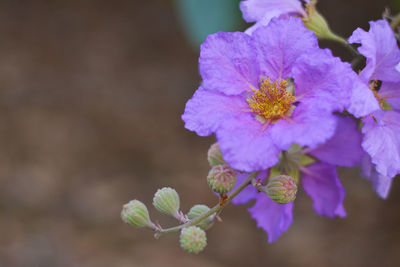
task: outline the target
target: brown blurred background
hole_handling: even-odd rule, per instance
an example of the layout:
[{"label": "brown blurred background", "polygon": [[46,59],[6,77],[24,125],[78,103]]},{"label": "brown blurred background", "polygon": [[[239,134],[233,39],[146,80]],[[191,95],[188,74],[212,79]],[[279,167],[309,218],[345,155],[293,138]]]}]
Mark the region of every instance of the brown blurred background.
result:
[{"label": "brown blurred background", "polygon": [[[349,216],[345,219],[326,219],[313,213],[311,201],[302,191],[296,201],[293,226],[276,242],[268,245],[266,235],[249,216],[245,206],[230,206],[221,214],[224,222],[216,225],[208,232],[209,246],[199,256],[186,254],[178,245],[178,236],[173,234],[154,241],[151,232],[133,228],[120,221],[120,207],[131,199],[140,199],[149,206],[151,217],[165,226],[171,226],[174,221],[156,213],[151,206],[152,194],[162,186],[173,186],[180,194],[184,212],[197,203],[212,205],[217,201],[205,182],[208,166],[205,155],[214,138],[202,138],[184,129],[180,117],[188,100],[200,82],[197,63],[198,51],[189,45],[172,2],[160,1],[0,1],[0,267],[82,266],[86,267],[173,266],[400,266],[400,182],[395,180],[389,200],[381,200],[373,192],[368,182],[360,178],[357,170],[343,171],[342,180],[347,190],[345,205]],[[378,19],[389,1],[375,0],[321,0],[319,6],[335,31],[348,37],[357,26],[367,28],[368,20]],[[334,54],[348,57],[347,51],[334,46]]]}]

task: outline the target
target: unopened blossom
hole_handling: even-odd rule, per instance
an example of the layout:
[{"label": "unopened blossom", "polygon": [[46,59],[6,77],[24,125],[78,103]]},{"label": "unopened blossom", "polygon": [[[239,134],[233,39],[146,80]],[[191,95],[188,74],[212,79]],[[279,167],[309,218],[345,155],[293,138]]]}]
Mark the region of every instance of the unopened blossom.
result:
[{"label": "unopened blossom", "polygon": [[364,163],[370,171],[363,172],[372,183],[376,192],[383,198],[387,197],[391,182],[389,179],[400,173],[400,73],[398,69],[400,58],[400,53],[395,36],[388,22],[384,20],[370,21],[370,28],[368,32],[358,28],[348,40],[352,43],[360,43],[361,45],[358,49],[367,59],[365,68],[361,71],[360,76],[364,83],[369,86],[379,104],[380,109],[369,114],[362,119],[363,125],[362,129],[363,137],[362,146],[368,155]]},{"label": "unopened blossom", "polygon": [[242,32],[226,33],[222,32],[210,35],[201,47],[199,63],[203,82],[192,98],[188,101],[182,118],[187,129],[194,131],[201,136],[215,134],[224,159],[232,168],[248,172],[266,169],[276,164],[280,151],[287,150],[293,143],[314,148],[330,139],[335,131],[337,120],[333,112],[342,112],[345,108],[357,116],[366,115],[377,107],[362,101],[351,101],[361,94],[364,100],[371,98],[375,101],[373,94],[351,69],[350,65],[332,56],[329,50],[323,50],[318,47],[317,39],[313,33],[305,28],[300,18],[291,17],[283,19],[274,19],[266,26],[260,27],[250,36]]},{"label": "unopened blossom", "polygon": [[[361,135],[354,120],[348,117],[337,117],[338,122],[335,135],[324,144],[314,149],[303,148],[301,153],[306,154],[314,158],[313,163],[302,166],[299,163],[299,167],[301,174],[301,184],[305,192],[310,196],[313,201],[313,207],[317,214],[330,218],[337,217],[345,217],[346,213],[343,204],[345,195],[345,191],[338,177],[336,166],[351,167],[359,164],[363,155],[363,151],[361,147]],[[265,194],[257,192],[256,187],[248,186],[235,198],[231,201],[235,204],[245,204],[252,200],[256,200],[254,206],[249,209],[250,214],[257,222],[258,226],[267,232],[269,242],[275,241],[282,233],[286,232],[293,220],[292,212],[294,203],[282,204],[278,204],[272,200]],[[264,180],[268,174],[268,170],[260,173],[259,177],[260,181]],[[246,174],[238,174],[238,183],[242,182],[247,177]]]}]

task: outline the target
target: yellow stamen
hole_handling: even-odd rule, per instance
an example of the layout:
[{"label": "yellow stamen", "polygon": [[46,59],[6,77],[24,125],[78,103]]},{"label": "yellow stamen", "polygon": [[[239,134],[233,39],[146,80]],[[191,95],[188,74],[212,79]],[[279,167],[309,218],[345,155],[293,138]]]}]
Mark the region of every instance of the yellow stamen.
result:
[{"label": "yellow stamen", "polygon": [[291,112],[295,98],[287,89],[289,83],[285,80],[280,79],[274,82],[272,82],[268,77],[262,77],[259,85],[259,89],[252,89],[254,95],[248,98],[247,101],[252,112],[255,113],[257,119],[262,122],[275,122]]},{"label": "yellow stamen", "polygon": [[382,109],[386,109],[385,103],[386,99],[386,98],[381,96],[378,92],[378,82],[377,80],[373,80],[369,82],[369,87],[372,91],[379,104]]}]

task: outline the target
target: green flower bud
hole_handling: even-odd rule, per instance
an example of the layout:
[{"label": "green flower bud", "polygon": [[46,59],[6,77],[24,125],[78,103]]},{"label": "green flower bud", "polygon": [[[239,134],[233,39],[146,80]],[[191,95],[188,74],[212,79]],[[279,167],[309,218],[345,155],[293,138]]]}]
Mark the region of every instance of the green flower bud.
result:
[{"label": "green flower bud", "polygon": [[265,193],[274,201],[280,204],[286,204],[295,200],[297,191],[297,187],[296,183],[293,178],[287,175],[279,175],[271,178],[267,185],[258,189]]},{"label": "green flower bud", "polygon": [[197,254],[203,250],[207,244],[206,234],[205,231],[200,228],[196,226],[191,226],[187,228],[183,228],[181,231],[180,240],[180,244],[183,249],[188,252]]},{"label": "green flower bud", "polygon": [[[199,204],[192,207],[187,215],[187,216],[189,220],[192,220],[199,217],[203,214],[209,211],[210,209],[208,206]],[[208,230],[213,224],[214,222],[215,214],[211,215],[207,218],[203,220],[199,223],[196,225],[198,226],[204,230]]]},{"label": "green flower bud", "polygon": [[143,203],[137,200],[131,200],[130,202],[124,205],[122,210],[121,213],[121,217],[124,222],[136,227],[148,227],[154,229],[155,229],[155,225],[151,222],[147,208]]},{"label": "green flower bud", "polygon": [[312,4],[307,5],[306,9],[307,17],[303,18],[303,22],[306,28],[314,32],[317,37],[321,39],[326,39],[340,42],[345,44],[346,42],[347,41],[332,32],[327,22],[323,16],[316,10],[315,3],[310,3]]},{"label": "green flower bud", "polygon": [[156,209],[161,212],[168,215],[172,216],[176,218],[180,218],[179,210],[180,206],[180,201],[178,193],[173,189],[169,187],[165,187],[163,188],[158,190],[155,194],[153,200],[153,204]]},{"label": "green flower bud", "polygon": [[208,183],[210,187],[213,191],[222,195],[223,195],[232,190],[236,183],[236,172],[228,165],[227,164],[223,165],[213,166],[210,171],[207,178]]},{"label": "green flower bud", "polygon": [[215,143],[209,148],[207,157],[210,165],[211,166],[222,165],[227,163],[223,160],[222,153],[221,154],[220,148],[218,143]]}]

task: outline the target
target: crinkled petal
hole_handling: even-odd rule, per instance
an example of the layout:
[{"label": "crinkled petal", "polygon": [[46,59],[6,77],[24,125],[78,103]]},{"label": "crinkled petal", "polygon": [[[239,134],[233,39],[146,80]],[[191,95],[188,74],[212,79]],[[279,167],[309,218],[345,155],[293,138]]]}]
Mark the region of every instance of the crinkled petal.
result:
[{"label": "crinkled petal", "polygon": [[371,181],[371,183],[375,191],[381,198],[385,199],[387,198],[390,191],[391,186],[393,178],[388,177],[377,173],[371,161],[371,159],[368,154],[365,154],[362,160],[361,165],[362,173],[365,178]]},{"label": "crinkled petal", "polygon": [[224,121],[233,119],[243,113],[243,110],[248,109],[248,104],[239,96],[227,96],[223,94],[206,90],[200,87],[193,96],[187,103],[182,118],[185,123],[185,127],[189,130],[194,131],[201,136],[207,136],[215,132]]},{"label": "crinkled petal", "polygon": [[262,19],[257,21],[257,22],[250,27],[245,30],[245,33],[249,35],[252,35],[253,32],[260,27],[268,25],[270,21],[274,18],[287,18],[290,16],[287,14],[281,14],[283,13],[279,10],[274,10],[276,11],[271,11],[266,14]]},{"label": "crinkled petal", "polygon": [[300,14],[306,16],[305,12],[299,0],[245,0],[240,3],[240,8],[243,14],[244,20],[248,22],[256,22],[261,20],[266,17],[272,18],[278,16],[282,14],[291,13],[295,13]]},{"label": "crinkled petal", "polygon": [[395,83],[383,82],[381,87],[379,91],[379,95],[381,95],[390,105],[393,109],[400,111],[400,83]]},{"label": "crinkled petal", "polygon": [[295,108],[289,119],[282,119],[275,124],[271,125],[271,135],[276,145],[283,150],[287,150],[291,145],[295,143],[301,146],[308,146],[313,148],[320,144],[325,142],[332,137],[335,131],[337,117],[332,114],[311,105],[307,105],[301,102],[300,105]]},{"label": "crinkled petal", "polygon": [[[255,188],[255,187],[250,185],[246,187],[234,198],[233,198],[231,202],[236,205],[241,204],[245,204],[252,200],[256,199],[258,194],[259,194]],[[233,191],[242,183],[246,180],[245,179],[251,174],[245,173],[238,173],[237,176],[237,181],[236,186],[231,190]],[[260,172],[260,174],[256,177],[261,179],[261,181],[265,179],[268,173],[267,171],[262,171],[264,172]]]},{"label": "crinkled petal", "polygon": [[234,168],[239,170],[248,172],[260,170],[264,170],[276,164],[278,160],[278,155],[280,151],[275,145],[270,137],[269,131],[265,128],[263,124],[258,121],[249,113],[242,112],[242,115],[237,117],[233,120],[225,121],[217,131],[216,136],[226,163],[227,162]]},{"label": "crinkled petal", "polygon": [[293,218],[292,212],[293,206],[293,202],[286,204],[278,204],[271,200],[267,195],[263,194],[258,194],[256,202],[253,207],[249,208],[252,218],[257,221],[257,226],[261,228],[268,233],[268,242],[273,242],[280,237],[282,233],[286,232],[292,222]]},{"label": "crinkled petal", "polygon": [[362,82],[359,77],[354,77],[354,80],[351,92],[350,101],[347,110],[356,117],[359,118],[368,115],[373,112],[380,109],[380,106],[373,93],[369,88],[366,83]]},{"label": "crinkled petal", "polygon": [[351,167],[359,164],[364,153],[364,152],[361,146],[361,133],[358,129],[356,122],[352,118],[348,117],[344,117],[338,116],[338,121],[334,136],[325,143],[319,146],[315,149],[310,152],[311,155],[317,158],[321,161],[329,164],[347,167]]},{"label": "crinkled petal", "polygon": [[262,74],[267,76],[273,80],[276,80],[280,78],[284,79],[292,76],[292,71],[293,65],[298,58],[300,56],[305,53],[311,53],[310,49],[315,50],[318,48],[318,44],[316,36],[310,31],[305,28],[300,18],[288,17],[290,18],[285,18],[273,19],[266,27],[261,27],[254,31],[252,35],[254,39],[258,55],[258,61],[260,65],[260,70]]},{"label": "crinkled petal", "polygon": [[397,45],[396,39],[392,30],[388,22],[384,20],[370,21],[370,30],[367,32],[360,28],[356,29],[353,34],[349,39],[349,43],[361,43],[361,45],[358,49],[360,53],[364,55],[367,59],[367,63],[361,75],[365,80],[371,80],[375,79],[384,81],[395,82],[400,81],[400,74],[396,69],[397,64],[400,62],[400,51]]},{"label": "crinkled petal", "polygon": [[240,32],[227,33],[223,32],[210,35],[201,46],[199,65],[200,73],[203,79],[203,85],[204,89],[218,91],[230,95],[236,95],[249,90],[248,89],[257,87],[259,80],[259,71],[256,58],[257,57],[252,38],[247,34]]},{"label": "crinkled petal", "polygon": [[364,125],[362,129],[364,136],[362,143],[363,148],[371,157],[372,163],[376,165],[377,172],[383,176],[392,177],[400,173],[400,112],[392,111],[380,111],[373,113],[375,120],[370,116],[363,119]]},{"label": "crinkled petal", "polygon": [[302,184],[305,191],[313,200],[313,207],[317,214],[331,218],[336,216],[345,217],[346,215],[343,205],[345,194],[345,190],[341,184],[337,174],[336,167],[332,165],[323,163],[315,163],[303,169]]},{"label": "crinkled petal", "polygon": [[[380,107],[370,89],[361,81],[348,63],[343,62],[338,58],[333,56],[328,49],[315,51],[309,54],[304,54],[298,59],[293,67],[293,77],[296,85],[295,92],[296,99],[301,102],[307,102],[311,105],[318,105],[322,108],[328,111],[342,111],[346,108],[349,108],[349,111],[358,117],[368,114]],[[362,93],[359,98],[355,98]]]}]

